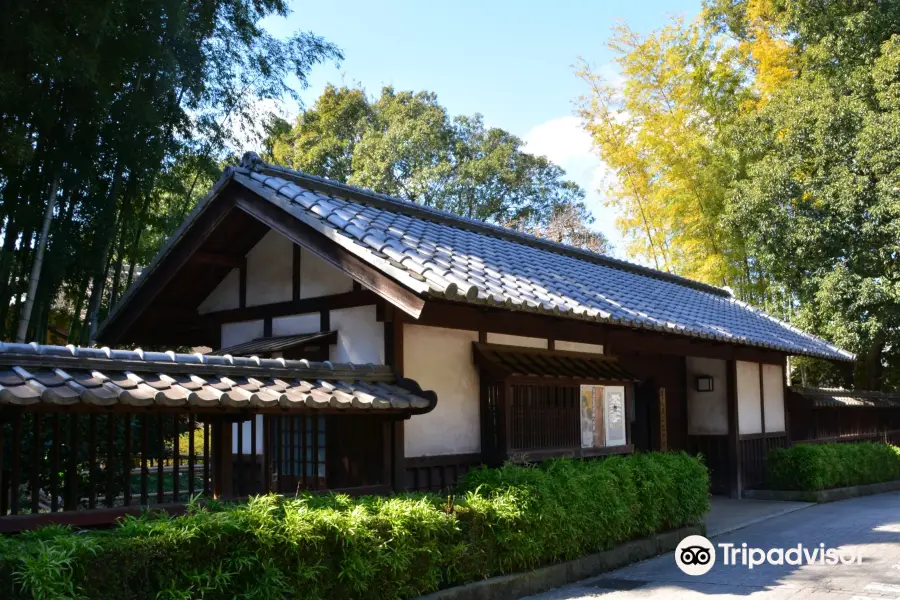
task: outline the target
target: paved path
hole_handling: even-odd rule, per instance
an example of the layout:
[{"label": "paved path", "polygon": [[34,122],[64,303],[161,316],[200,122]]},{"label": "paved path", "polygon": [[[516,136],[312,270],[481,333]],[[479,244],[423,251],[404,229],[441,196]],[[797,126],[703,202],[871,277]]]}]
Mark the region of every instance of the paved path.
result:
[{"label": "paved path", "polygon": [[813,503],[768,501],[762,500],[741,500],[715,496],[711,498],[711,509],[705,519],[706,528],[708,538],[731,532],[768,519],[812,506]]},{"label": "paved path", "polygon": [[758,523],[712,539],[713,544],[728,543],[766,549],[795,547],[799,542],[809,548],[818,547],[820,543],[849,552],[858,550],[862,555],[862,564],[844,565],[761,566],[750,570],[745,566],[727,566],[722,564],[721,549],[717,548],[717,562],[709,573],[696,577],[685,575],[678,568],[671,553],[544,594],[533,596],[528,600],[584,600],[598,598],[602,600],[741,598],[776,600],[840,599],[855,600],[890,598],[900,600],[900,492],[814,506]]}]

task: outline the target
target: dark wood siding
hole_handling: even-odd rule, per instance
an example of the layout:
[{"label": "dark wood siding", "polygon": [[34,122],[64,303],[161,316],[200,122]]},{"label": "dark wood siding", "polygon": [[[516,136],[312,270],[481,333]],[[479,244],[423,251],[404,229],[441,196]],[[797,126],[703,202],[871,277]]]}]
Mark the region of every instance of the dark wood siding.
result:
[{"label": "dark wood siding", "polygon": [[510,421],[509,430],[510,434],[509,449],[510,453],[575,448],[581,445],[580,426],[579,386],[574,385],[562,385],[546,383],[513,383],[511,387],[509,414]]},{"label": "dark wood siding", "polygon": [[451,491],[462,476],[466,474],[469,470],[478,466],[482,463],[480,454],[456,454],[450,455],[423,457],[406,457],[406,487],[411,491],[423,491],[444,492]]},{"label": "dark wood siding", "polygon": [[[641,435],[650,438],[647,446],[640,449],[649,450],[660,450],[660,430],[658,422],[654,423],[659,417],[659,388],[666,388],[667,441],[669,450],[688,450],[687,428],[686,369],[684,357],[678,356],[656,355],[649,354],[617,354],[620,364],[640,380],[636,399],[643,405],[636,408],[635,414],[644,416],[648,421],[636,421],[632,430],[633,434],[637,428],[642,428]],[[652,353],[652,347],[648,347],[647,351]]]}]

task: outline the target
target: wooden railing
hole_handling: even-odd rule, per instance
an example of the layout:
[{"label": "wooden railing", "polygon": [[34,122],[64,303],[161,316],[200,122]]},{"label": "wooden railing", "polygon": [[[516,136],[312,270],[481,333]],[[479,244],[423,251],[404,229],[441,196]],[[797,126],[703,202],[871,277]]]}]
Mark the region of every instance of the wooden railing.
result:
[{"label": "wooden railing", "polygon": [[210,425],[191,414],[76,413],[8,412],[0,429],[0,517],[90,509],[123,507],[185,501],[193,494],[211,492],[209,450]]}]

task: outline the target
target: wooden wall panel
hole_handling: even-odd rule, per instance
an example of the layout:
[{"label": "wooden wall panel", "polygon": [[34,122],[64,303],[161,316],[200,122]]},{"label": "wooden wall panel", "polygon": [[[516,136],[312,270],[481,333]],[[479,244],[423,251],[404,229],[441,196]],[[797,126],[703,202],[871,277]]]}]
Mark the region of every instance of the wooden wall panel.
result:
[{"label": "wooden wall panel", "polygon": [[662,387],[666,388],[666,415],[668,450],[687,450],[687,423],[686,370],[684,358],[680,356],[674,356],[630,353],[624,354],[617,354],[620,364],[627,370],[636,376],[641,382],[636,395],[636,402],[644,404],[637,407],[635,413],[637,418],[632,428],[632,433],[636,440],[640,440],[643,434],[635,430],[649,429],[649,449],[659,450],[659,409],[654,403],[658,402],[658,389]]}]

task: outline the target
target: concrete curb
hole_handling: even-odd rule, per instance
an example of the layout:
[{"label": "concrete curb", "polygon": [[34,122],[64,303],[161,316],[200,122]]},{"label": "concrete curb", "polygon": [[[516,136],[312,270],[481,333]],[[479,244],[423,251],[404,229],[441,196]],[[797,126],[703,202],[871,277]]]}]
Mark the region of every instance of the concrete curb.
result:
[{"label": "concrete curb", "polygon": [[419,598],[419,600],[514,600],[560,587],[674,550],[682,539],[690,535],[704,535],[705,527],[699,525],[686,527],[627,542],[610,550],[529,571],[496,577],[439,591]]},{"label": "concrete curb", "polygon": [[812,491],[780,490],[745,490],[742,496],[746,499],[805,502],[824,503],[843,500],[858,497],[896,491],[900,490],[900,481],[889,481],[880,483]]}]

